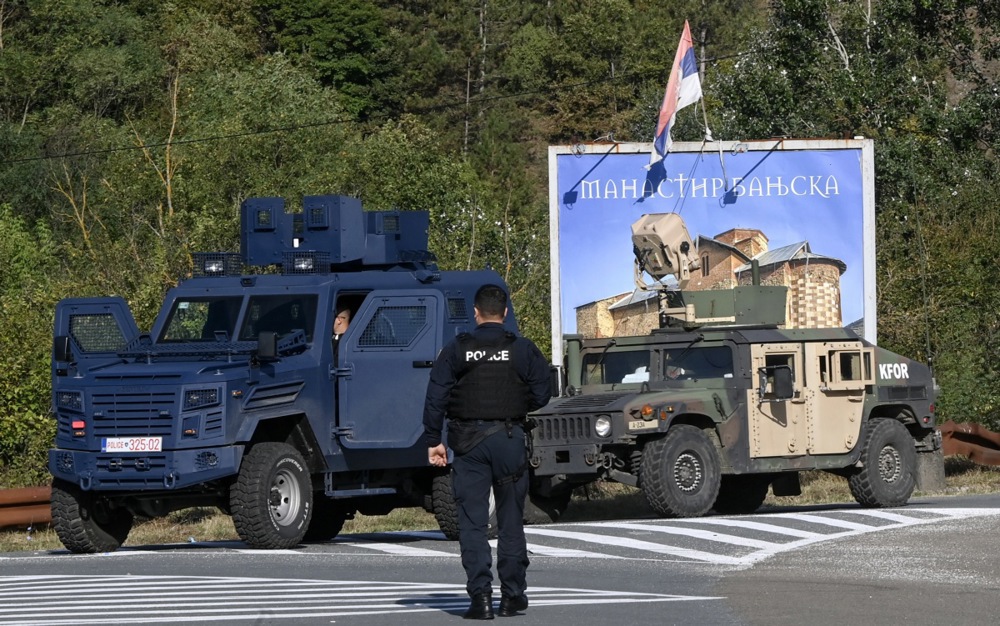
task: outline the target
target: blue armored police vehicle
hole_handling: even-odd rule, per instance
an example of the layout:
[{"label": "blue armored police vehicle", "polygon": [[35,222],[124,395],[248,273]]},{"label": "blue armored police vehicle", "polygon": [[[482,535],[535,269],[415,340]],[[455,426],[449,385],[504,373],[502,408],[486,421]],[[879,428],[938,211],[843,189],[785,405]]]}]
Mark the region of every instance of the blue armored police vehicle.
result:
[{"label": "blue armored police vehicle", "polygon": [[[250,547],[287,549],[305,539],[332,539],[355,513],[384,514],[397,507],[420,506],[434,512],[447,536],[457,531],[448,473],[428,465],[421,414],[430,367],[445,341],[474,327],[473,296],[483,283],[504,284],[495,271],[439,271],[427,249],[428,213],[413,211],[364,212],[358,199],[339,196],[308,196],[300,212],[286,213],[282,198],[254,198],[242,203],[241,253],[196,254],[194,275],[170,290],[149,333],[140,332],[123,298],[64,299],[57,306],[53,355],[53,404],[58,425],[54,448],[49,452],[53,525],[67,549],[80,553],[116,550],[127,537],[136,517],[153,518],[191,506],[217,506],[232,516],[237,533]],[[334,335],[334,317],[345,309],[351,317],[346,333]],[[504,325],[517,331],[512,312]]]}]

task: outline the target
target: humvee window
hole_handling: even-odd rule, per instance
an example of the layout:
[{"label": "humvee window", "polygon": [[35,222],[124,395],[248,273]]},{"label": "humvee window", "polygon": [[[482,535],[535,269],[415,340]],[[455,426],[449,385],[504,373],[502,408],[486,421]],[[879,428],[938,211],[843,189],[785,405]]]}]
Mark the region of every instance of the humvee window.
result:
[{"label": "humvee window", "polygon": [[733,378],[733,362],[732,353],[729,347],[721,346],[697,348],[678,348],[665,351],[664,356],[664,376],[666,380],[689,380],[696,379]]},{"label": "humvee window", "polygon": [[226,338],[232,337],[242,301],[241,296],[228,297],[185,299],[175,300],[166,324],[160,338],[160,342],[169,343],[215,341],[224,333]]},{"label": "humvee window", "polygon": [[280,337],[296,330],[304,330],[308,342],[312,339],[317,307],[317,295],[292,294],[273,296],[255,296],[250,298],[239,337],[240,341],[250,341],[257,340],[259,333],[265,331],[275,332]]},{"label": "humvee window", "polygon": [[585,355],[583,359],[582,383],[586,385],[593,384],[630,383],[644,382],[649,380],[650,351],[646,348],[636,350],[609,352],[596,352]]}]

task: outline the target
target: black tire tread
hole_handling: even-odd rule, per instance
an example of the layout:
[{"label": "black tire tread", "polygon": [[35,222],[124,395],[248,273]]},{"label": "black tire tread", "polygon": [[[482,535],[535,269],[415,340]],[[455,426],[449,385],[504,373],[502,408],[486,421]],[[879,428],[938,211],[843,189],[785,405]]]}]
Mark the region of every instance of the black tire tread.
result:
[{"label": "black tire tread", "polygon": [[459,534],[458,525],[458,512],[452,489],[452,483],[450,473],[435,475],[432,484],[432,503],[433,513],[440,529],[447,539],[454,541],[458,539]]},{"label": "black tire tread", "polygon": [[[432,511],[440,529],[447,539],[454,541],[459,540],[458,506],[454,499],[451,476],[450,472],[434,476],[432,483]],[[492,510],[489,517],[488,537],[492,539],[497,537],[498,529],[496,511]]]},{"label": "black tire tread", "polygon": [[346,521],[351,516],[343,506],[325,496],[323,492],[314,492],[313,500],[312,516],[304,537],[305,541],[326,541],[334,539],[341,532]]},{"label": "black tire tread", "polygon": [[[864,507],[873,508],[888,508],[901,506],[907,502],[912,494],[916,484],[916,451],[911,437],[903,424],[892,418],[877,418],[869,422],[863,449],[860,458],[861,468],[848,476],[849,488],[856,501]],[[899,445],[898,449],[904,466],[899,485],[895,486],[887,485],[881,478],[878,457],[882,449],[887,445],[891,445],[894,438]]]},{"label": "black tire tread", "polygon": [[718,494],[712,508],[719,514],[747,514],[755,512],[763,503],[768,493],[769,483],[767,476],[753,475],[728,475],[722,477]]},{"label": "black tire tread", "polygon": [[[253,446],[243,460],[238,477],[230,492],[230,505],[234,525],[241,539],[253,548],[266,549],[287,549],[298,545],[304,537],[308,524],[304,525],[298,533],[284,535],[276,531],[271,523],[269,506],[261,506],[261,491],[270,489],[269,481],[272,468],[285,456],[291,456],[304,468],[304,461],[296,449],[288,444],[273,442],[263,442]],[[309,475],[305,474],[305,484],[301,485],[306,517],[311,513],[311,491]]]},{"label": "black tire tread", "polygon": [[572,492],[567,491],[558,495],[547,497],[536,494],[529,493],[525,503],[524,514],[524,522],[529,525],[554,523],[564,514],[570,503]]},{"label": "black tire tread", "polygon": [[[719,457],[715,447],[702,430],[694,426],[683,424],[672,426],[664,438],[650,442],[646,445],[643,452],[640,473],[640,486],[651,508],[661,516],[666,518],[699,517],[708,512],[716,500],[721,478]],[[668,469],[664,467],[664,458],[670,449],[679,446],[687,451],[695,447],[701,448],[698,452],[705,466],[705,470],[708,475],[704,484],[705,491],[693,499],[675,493]]]},{"label": "black tire tread", "polygon": [[113,510],[113,519],[106,523],[99,522],[94,516],[92,507],[95,496],[70,483],[55,478],[52,485],[51,498],[51,513],[53,526],[60,540],[69,551],[77,554],[111,552],[115,551],[123,544],[131,530],[134,520],[132,513],[124,509]]}]

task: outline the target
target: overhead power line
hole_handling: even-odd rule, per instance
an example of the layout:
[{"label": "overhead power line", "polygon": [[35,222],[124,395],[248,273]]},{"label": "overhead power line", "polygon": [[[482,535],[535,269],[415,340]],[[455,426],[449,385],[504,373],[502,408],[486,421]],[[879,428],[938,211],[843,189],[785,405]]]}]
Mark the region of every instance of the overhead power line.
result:
[{"label": "overhead power line", "polygon": [[[201,137],[88,150],[83,150],[52,155],[47,155],[1,160],[0,164],[12,164],[61,159],[163,147],[215,142],[269,134],[292,132],[312,128],[323,127],[354,123],[382,123],[391,121],[391,117],[383,115],[370,118],[364,121],[340,118],[322,121]],[[648,79],[656,75],[662,79],[665,75],[663,67],[654,70],[621,74],[617,76],[590,80],[533,90],[489,96],[483,96],[408,110],[406,113],[420,115],[444,110],[484,104],[492,102],[565,92],[593,85],[616,82],[626,82],[637,79]],[[756,51],[710,58],[705,62],[714,62],[719,60],[757,53]]]}]

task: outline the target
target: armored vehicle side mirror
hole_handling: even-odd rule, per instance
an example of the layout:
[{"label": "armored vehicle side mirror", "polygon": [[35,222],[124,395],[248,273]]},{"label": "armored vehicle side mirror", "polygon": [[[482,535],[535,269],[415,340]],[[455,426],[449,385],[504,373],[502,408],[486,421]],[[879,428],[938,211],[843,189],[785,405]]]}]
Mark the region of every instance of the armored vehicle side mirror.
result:
[{"label": "armored vehicle side mirror", "polygon": [[786,400],[791,399],[794,395],[794,390],[792,370],[790,366],[786,365],[775,365],[773,366],[763,367],[758,370],[760,378],[758,391],[760,401],[764,401],[764,397],[768,390],[770,384],[770,394],[773,400]]},{"label": "armored vehicle side mirror", "polygon": [[57,336],[54,338],[53,351],[54,359],[58,362],[73,362],[73,357],[71,343],[71,338],[68,336]]},{"label": "armored vehicle side mirror", "polygon": [[258,350],[257,354],[259,359],[264,360],[273,360],[277,358],[277,334],[272,331],[260,331],[258,338]]}]

